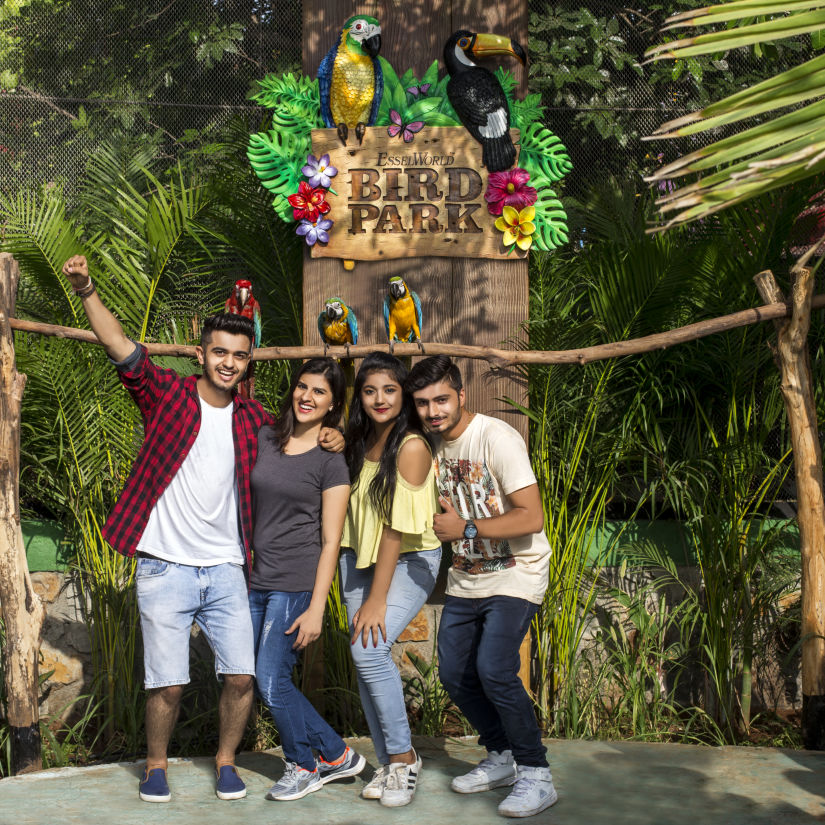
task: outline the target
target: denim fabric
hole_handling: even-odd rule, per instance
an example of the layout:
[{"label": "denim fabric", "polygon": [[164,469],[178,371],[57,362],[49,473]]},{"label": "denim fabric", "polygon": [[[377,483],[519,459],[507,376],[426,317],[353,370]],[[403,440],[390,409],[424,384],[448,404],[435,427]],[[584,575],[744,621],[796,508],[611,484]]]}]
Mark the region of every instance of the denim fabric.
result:
[{"label": "denim fabric", "polygon": [[252,628],[248,605],[245,575],[240,565],[227,563],[206,567],[198,567],[173,563],[149,557],[139,557],[136,569],[136,585],[144,648],[145,687],[149,689],[189,683],[189,648],[191,628],[194,620],[202,628],[215,655],[215,674],[255,674]]},{"label": "denim fabric", "polygon": [[511,596],[497,596],[475,599],[446,596],[438,634],[438,654],[440,678],[452,699],[480,734],[479,743],[491,751],[511,750],[516,763],[521,766],[547,767],[546,749],[543,745],[532,702],[518,675],[520,665],[519,648],[538,608],[536,604]]},{"label": "denim fabric", "polygon": [[286,636],[286,631],[297,617],[307,609],[311,600],[311,592],[292,592],[251,590],[248,595],[255,642],[256,666],[256,679],[258,692],[272,714],[280,736],[285,758],[310,772],[315,770],[314,748],[328,761],[334,761],[343,754],[346,746],[342,739],[321,717],[312,705],[293,683],[292,674],[299,652],[292,647],[296,638],[296,632]]},{"label": "denim fabric", "polygon": [[[385,622],[387,641],[379,640],[376,648],[371,641],[365,649],[360,641],[351,646],[362,705],[380,765],[389,764],[389,754],[405,753],[411,749],[411,738],[400,675],[391,655],[392,645],[425,603],[433,589],[439,568],[441,548],[432,550],[405,553],[400,556],[388,593]],[[341,555],[340,566],[343,593],[352,632],[352,618],[368,596],[373,576],[373,567],[357,569],[355,553],[346,549]]]}]

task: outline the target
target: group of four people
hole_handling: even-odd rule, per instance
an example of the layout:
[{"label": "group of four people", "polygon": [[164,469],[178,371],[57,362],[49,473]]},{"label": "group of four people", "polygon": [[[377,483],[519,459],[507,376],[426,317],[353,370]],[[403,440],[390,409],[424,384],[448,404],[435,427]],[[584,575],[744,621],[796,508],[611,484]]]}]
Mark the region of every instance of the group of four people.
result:
[{"label": "group of four people", "polygon": [[337,568],[352,635],[351,646],[361,701],[380,765],[360,795],[392,808],[411,802],[422,767],[412,744],[400,675],[391,655],[391,646],[431,595],[439,571],[442,541],[451,543],[453,555],[438,636],[439,674],[450,696],[477,731],[488,756],[450,785],[459,794],[515,785],[498,809],[502,815],[520,817],[539,813],[557,800],[531,700],[519,680],[519,648],[546,591],[550,548],[544,533],[541,499],[521,436],[500,420],[466,411],[460,371],[446,356],[423,359],[410,372],[393,356],[378,351],[364,358],[354,383],[345,439],[337,429],[345,405],[345,377],[335,360],[314,358],[299,367],[277,419],[235,390],[251,362],[253,329],[247,318],[225,314],[206,319],[196,353],[204,373],[184,378],[151,362],[145,347],[130,340],[97,295],[85,258],[75,255],[62,269],[82,302],[90,323],[143,415],[144,440],[127,482],[104,528],[104,536],[118,552],[137,557],[136,582],[145,660],[147,759],[140,785],[141,800],[168,802],[167,750],[189,674],[189,638],[193,620],[202,628],[214,652],[216,673],[222,680],[215,790],[221,799],[241,799],[247,790],[234,764],[256,690],[276,720],[287,768],[267,797],[278,800],[297,800],[328,782],[361,773],[367,761],[346,744],[295,686],[291,675],[300,651],[320,636],[327,596]]}]

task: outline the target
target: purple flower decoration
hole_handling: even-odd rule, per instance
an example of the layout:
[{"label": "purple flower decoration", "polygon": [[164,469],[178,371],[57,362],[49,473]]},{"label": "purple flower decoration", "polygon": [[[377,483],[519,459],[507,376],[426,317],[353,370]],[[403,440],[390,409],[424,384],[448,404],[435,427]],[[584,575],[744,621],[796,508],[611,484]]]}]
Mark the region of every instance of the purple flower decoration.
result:
[{"label": "purple flower decoration", "polygon": [[333,220],[319,216],[318,221],[311,221],[307,219],[302,219],[296,230],[296,234],[300,236],[304,236],[307,245],[312,246],[317,242],[328,243],[329,239],[328,231],[333,227]]},{"label": "purple flower decoration", "polygon": [[301,170],[303,175],[308,178],[309,184],[312,188],[322,187],[329,188],[331,184],[331,178],[337,175],[337,168],[330,164],[330,158],[329,154],[325,154],[319,159],[310,154],[307,157],[306,165]]}]

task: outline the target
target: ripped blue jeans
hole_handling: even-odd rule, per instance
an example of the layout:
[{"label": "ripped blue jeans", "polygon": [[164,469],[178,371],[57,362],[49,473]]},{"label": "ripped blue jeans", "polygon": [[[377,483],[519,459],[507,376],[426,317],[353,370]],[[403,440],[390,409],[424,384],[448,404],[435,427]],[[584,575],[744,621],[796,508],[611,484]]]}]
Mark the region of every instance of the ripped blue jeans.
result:
[{"label": "ripped blue jeans", "polygon": [[255,669],[258,692],[272,714],[280,736],[285,758],[310,771],[315,769],[314,748],[326,761],[335,761],[344,753],[346,746],[342,739],[320,715],[314,707],[293,683],[292,674],[299,652],[292,647],[296,639],[297,631],[287,636],[285,632],[308,607],[311,599],[311,592],[291,592],[250,590],[249,599],[255,644],[256,665]]}]

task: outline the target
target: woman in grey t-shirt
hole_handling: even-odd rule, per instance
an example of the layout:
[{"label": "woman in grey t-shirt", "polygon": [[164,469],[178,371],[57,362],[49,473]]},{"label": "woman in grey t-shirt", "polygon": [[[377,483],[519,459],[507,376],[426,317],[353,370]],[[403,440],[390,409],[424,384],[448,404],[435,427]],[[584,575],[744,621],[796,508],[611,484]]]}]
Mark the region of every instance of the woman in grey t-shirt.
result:
[{"label": "woman in grey t-shirt", "polygon": [[339,423],[345,396],[345,380],[342,370],[333,359],[317,358],[305,362],[295,376],[275,426],[262,428],[259,434],[257,460],[251,475],[254,512],[254,557],[249,598],[256,644],[256,679],[259,692],[271,712],[279,732],[286,762],[285,774],[266,794],[272,800],[295,800],[321,788],[326,782],[360,773],[366,763],[364,758],[348,747],[292,682],[292,673],[299,651],[320,636],[327,597],[338,561],[339,546],[349,495],[349,473],[343,454],[324,451],[318,444],[321,428]]}]

